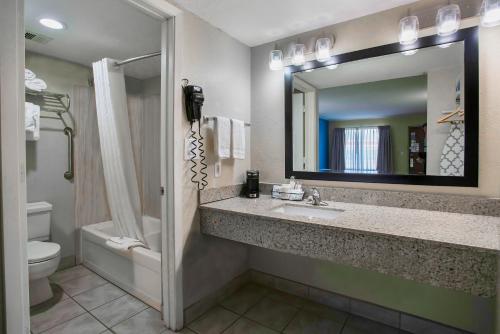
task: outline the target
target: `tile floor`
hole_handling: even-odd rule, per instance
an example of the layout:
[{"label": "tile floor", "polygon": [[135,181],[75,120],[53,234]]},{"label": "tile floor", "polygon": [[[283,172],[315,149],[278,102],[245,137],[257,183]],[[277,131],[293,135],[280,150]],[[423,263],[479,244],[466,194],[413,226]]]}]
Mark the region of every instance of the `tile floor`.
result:
[{"label": "tile floor", "polygon": [[[255,284],[249,283],[234,293],[221,301],[213,308],[190,323],[179,333],[188,334],[273,334],[279,333],[290,334],[365,334],[372,333],[383,334],[402,333],[400,330],[302,299],[298,297]],[[78,266],[64,271],[58,272],[51,277],[55,294],[53,300],[31,309],[31,329],[33,334],[95,334],[99,333],[134,334],[148,334],[173,333],[165,328],[160,318],[160,313],[82,266]]]}]

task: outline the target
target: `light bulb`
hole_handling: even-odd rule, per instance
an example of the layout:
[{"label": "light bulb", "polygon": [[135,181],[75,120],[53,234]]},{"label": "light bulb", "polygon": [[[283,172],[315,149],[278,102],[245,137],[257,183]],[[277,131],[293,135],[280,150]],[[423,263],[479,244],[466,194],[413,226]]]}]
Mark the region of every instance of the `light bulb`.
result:
[{"label": "light bulb", "polygon": [[481,11],[481,25],[484,27],[492,27],[500,25],[500,0],[484,0],[482,4]]},{"label": "light bulb", "polygon": [[43,18],[39,20],[39,23],[46,27],[57,30],[60,30],[65,28],[65,24],[61,22],[54,19],[47,18]]},{"label": "light bulb", "polygon": [[304,57],[305,45],[303,44],[295,44],[292,51],[292,61],[293,65],[298,66],[300,66],[304,64],[305,62],[305,55]]},{"label": "light bulb", "polygon": [[332,70],[336,69],[336,67],[337,69],[339,65],[338,64],[335,64],[327,66],[327,69]]},{"label": "light bulb", "polygon": [[320,62],[324,62],[329,60],[331,56],[331,53],[332,43],[330,38],[319,38],[316,42],[316,59]]},{"label": "light bulb", "polygon": [[418,51],[418,49],[412,49],[414,50],[410,50],[401,52],[401,54],[405,55],[406,56],[410,56],[416,54]]},{"label": "light bulb", "polygon": [[281,50],[273,50],[272,52],[271,50],[269,64],[270,69],[274,71],[283,69],[283,54]]},{"label": "light bulb", "polygon": [[418,38],[419,22],[417,16],[409,16],[400,20],[400,27],[399,40],[402,45],[409,45],[415,43]]},{"label": "light bulb", "polygon": [[460,7],[454,3],[450,5],[446,6],[439,9],[436,18],[436,22],[438,35],[442,36],[446,36],[450,35],[454,33],[459,30],[461,17],[460,11]]},{"label": "light bulb", "polygon": [[451,43],[444,43],[446,44],[442,44],[438,45],[438,47],[444,49],[449,47],[453,44]]}]

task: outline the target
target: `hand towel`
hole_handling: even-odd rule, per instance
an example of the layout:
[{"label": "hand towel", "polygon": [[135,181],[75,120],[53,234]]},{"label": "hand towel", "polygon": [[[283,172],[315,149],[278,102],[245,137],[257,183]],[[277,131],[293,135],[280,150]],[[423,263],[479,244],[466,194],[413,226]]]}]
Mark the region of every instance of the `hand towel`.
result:
[{"label": "hand towel", "polygon": [[42,79],[36,78],[32,80],[25,80],[25,86],[29,89],[35,91],[40,92],[43,90],[47,89],[47,84]]},{"label": "hand towel", "polygon": [[221,117],[216,117],[215,121],[214,136],[214,147],[217,154],[219,160],[226,159],[230,158],[231,152],[231,123],[229,118]]},{"label": "hand towel", "polygon": [[25,126],[26,140],[31,141],[35,141],[39,140],[40,136],[40,106],[32,103],[26,102],[25,105]]},{"label": "hand towel", "polygon": [[140,241],[136,239],[125,237],[111,237],[106,241],[106,245],[111,248],[121,251],[125,252],[137,247],[147,248],[145,244]]},{"label": "hand towel", "polygon": [[235,119],[231,119],[232,127],[232,154],[234,159],[245,159],[245,150],[246,152],[245,143],[245,125],[243,121]]}]

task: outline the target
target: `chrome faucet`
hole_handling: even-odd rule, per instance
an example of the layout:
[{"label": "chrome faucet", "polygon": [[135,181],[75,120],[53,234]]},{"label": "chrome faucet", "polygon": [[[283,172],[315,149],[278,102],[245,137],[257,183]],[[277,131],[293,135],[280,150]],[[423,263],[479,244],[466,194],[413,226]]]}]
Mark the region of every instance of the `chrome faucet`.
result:
[{"label": "chrome faucet", "polygon": [[312,191],[311,202],[312,200],[312,205],[317,206],[323,205],[322,204],[322,202],[320,194],[317,188],[313,188]]}]

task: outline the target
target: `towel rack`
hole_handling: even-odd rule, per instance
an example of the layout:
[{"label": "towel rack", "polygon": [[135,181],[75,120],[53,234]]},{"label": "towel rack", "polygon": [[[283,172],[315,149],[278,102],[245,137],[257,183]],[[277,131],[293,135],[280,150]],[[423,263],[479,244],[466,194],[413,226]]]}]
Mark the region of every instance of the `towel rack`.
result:
[{"label": "towel rack", "polygon": [[[43,106],[41,112],[49,113],[49,116],[41,114],[40,118],[60,120],[64,126],[63,132],[67,136],[68,144],[68,169],[64,174],[64,178],[70,181],[74,179],[74,144],[73,140],[75,135],[75,121],[70,112],[71,100],[69,94],[63,94],[46,91],[42,91],[40,92],[26,89],[25,94],[33,97],[38,98],[43,100]],[[64,114],[68,114],[72,124],[72,126],[68,125],[63,116]],[[50,113],[56,114],[56,116],[50,115]]]},{"label": "towel rack", "polygon": [[[203,119],[203,123],[209,123],[207,122],[212,121],[216,120],[216,117],[212,116],[204,116],[202,117]],[[245,122],[245,127],[250,127],[251,125],[251,123],[249,123]]]}]

